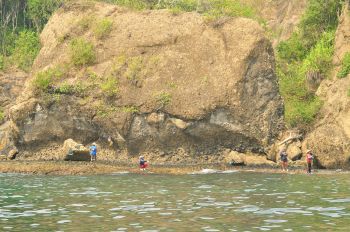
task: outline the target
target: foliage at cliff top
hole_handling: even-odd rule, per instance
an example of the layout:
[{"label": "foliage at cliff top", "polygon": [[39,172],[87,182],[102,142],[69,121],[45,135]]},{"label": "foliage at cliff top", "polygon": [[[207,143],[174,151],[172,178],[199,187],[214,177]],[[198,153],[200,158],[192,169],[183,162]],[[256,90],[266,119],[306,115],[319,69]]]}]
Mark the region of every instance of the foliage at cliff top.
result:
[{"label": "foliage at cliff top", "polygon": [[[10,65],[14,65],[26,71],[29,70],[38,52],[40,47],[38,35],[41,31],[54,11],[63,4],[73,0],[26,0],[28,1],[18,0],[6,1],[0,0],[1,4],[0,12],[3,17],[0,17],[0,71]],[[241,16],[263,21],[257,17],[253,8],[237,0],[94,0],[101,1],[128,7],[136,10],[151,9],[169,9],[175,14],[182,11],[195,11],[200,13],[209,19],[216,19],[225,16]],[[109,21],[102,21],[100,26],[94,29],[97,38],[103,38],[109,31],[111,26]]]},{"label": "foliage at cliff top", "polygon": [[24,70],[28,71],[30,68],[39,50],[40,46],[38,35],[52,14],[65,0],[29,0],[25,1],[21,0],[14,0],[8,1],[0,0],[0,57],[0,70],[4,68],[8,65],[14,65]]},{"label": "foliage at cliff top", "polygon": [[287,124],[291,127],[307,127],[315,118],[322,104],[315,94],[315,90],[308,88],[307,83],[307,77],[313,81],[319,81],[311,78],[315,77],[323,79],[327,78],[332,67],[332,58],[334,50],[334,44],[335,30],[338,24],[338,17],[343,5],[343,0],[309,0],[308,6],[296,31],[289,40],[280,43],[277,49],[277,73],[279,77],[280,85],[280,91],[285,101],[285,117]]},{"label": "foliage at cliff top", "polygon": [[138,10],[147,9],[170,9],[175,13],[183,11],[187,12],[194,11],[198,12],[210,19],[214,19],[219,18],[225,16],[230,16],[234,17],[239,16],[256,19],[260,20],[257,15],[254,9],[246,4],[243,4],[242,1],[236,0],[97,0],[101,1],[115,4],[124,6]]}]

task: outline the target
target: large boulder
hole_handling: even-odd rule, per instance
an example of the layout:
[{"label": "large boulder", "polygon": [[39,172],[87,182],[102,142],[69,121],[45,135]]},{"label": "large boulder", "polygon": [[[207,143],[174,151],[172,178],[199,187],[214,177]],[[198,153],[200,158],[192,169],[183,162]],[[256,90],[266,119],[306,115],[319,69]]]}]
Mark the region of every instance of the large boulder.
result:
[{"label": "large boulder", "polygon": [[[60,144],[66,139],[71,138],[84,144],[99,139],[102,143],[109,139],[122,142],[113,144],[118,149],[125,148],[131,154],[152,151],[163,151],[168,154],[182,148],[188,152],[199,154],[214,154],[221,149],[227,148],[241,152],[265,153],[265,148],[272,143],[283,125],[283,103],[278,91],[278,86],[273,49],[263,30],[257,22],[243,18],[234,18],[208,23],[197,13],[186,13],[175,15],[166,10],[135,12],[104,3],[87,3],[83,1],[68,4],[54,14],[41,34],[42,48],[34,64],[34,73],[53,67],[64,67],[64,73],[61,78],[55,79],[54,85],[58,87],[68,83],[84,87],[84,92],[77,94],[61,94],[57,100],[56,95],[48,91],[40,96],[28,81],[25,94],[12,109],[11,119],[18,128],[19,134],[16,144],[19,149],[29,149],[38,144],[48,146],[52,144]],[[70,48],[72,39],[79,37],[91,42],[95,48],[96,60],[89,68],[72,67]],[[108,19],[112,24],[111,32],[102,39],[95,36],[94,24],[82,27],[83,22],[97,22]],[[111,91],[105,90],[106,83],[117,83]]]},{"label": "large boulder", "polygon": [[81,144],[79,144],[73,140],[71,139],[69,139],[64,142],[63,149],[66,155],[64,159],[64,160],[69,161],[90,161],[90,158],[89,149],[88,149]]}]

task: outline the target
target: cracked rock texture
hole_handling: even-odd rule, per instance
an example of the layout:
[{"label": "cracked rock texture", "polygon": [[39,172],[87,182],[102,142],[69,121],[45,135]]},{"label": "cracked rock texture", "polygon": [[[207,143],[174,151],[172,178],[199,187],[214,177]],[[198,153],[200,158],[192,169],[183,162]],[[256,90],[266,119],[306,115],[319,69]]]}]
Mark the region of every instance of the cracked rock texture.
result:
[{"label": "cracked rock texture", "polygon": [[[264,36],[264,32],[257,22],[242,18],[226,19],[211,23],[206,23],[201,16],[195,13],[186,13],[175,15],[166,10],[137,12],[102,3],[77,3],[66,4],[55,13],[41,34],[42,48],[34,64],[32,77],[27,81],[23,94],[18,98],[9,115],[11,126],[7,130],[11,135],[9,139],[19,151],[19,157],[24,153],[49,151],[47,156],[56,151],[47,147],[56,147],[70,138],[80,143],[87,144],[93,141],[109,146],[110,152],[117,154],[125,150],[130,157],[145,152],[150,152],[163,157],[175,153],[180,149],[193,157],[220,153],[223,149],[264,154],[267,147],[271,145],[283,126],[283,103],[278,91],[278,83],[275,73],[273,49],[269,40]],[[58,87],[67,84],[84,87],[83,93],[62,94],[38,93],[31,84],[35,73],[51,68],[64,67],[63,77],[55,80],[54,85]],[[94,44],[96,55],[96,61],[87,67],[73,67],[70,58],[70,41],[75,38],[82,38]],[[111,31],[101,39],[94,34],[94,22],[104,19],[112,21]],[[101,87],[107,80],[113,80],[116,84],[112,95],[108,95]],[[3,151],[9,148],[9,143],[2,142]],[[90,25],[83,27],[83,22],[90,22]]]}]

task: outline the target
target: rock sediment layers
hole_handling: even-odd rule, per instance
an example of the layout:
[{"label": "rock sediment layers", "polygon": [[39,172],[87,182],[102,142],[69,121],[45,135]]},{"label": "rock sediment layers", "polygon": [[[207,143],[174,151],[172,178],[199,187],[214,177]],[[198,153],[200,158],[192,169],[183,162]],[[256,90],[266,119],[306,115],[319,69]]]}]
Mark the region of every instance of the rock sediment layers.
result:
[{"label": "rock sediment layers", "polygon": [[[165,10],[156,11],[136,12],[101,3],[92,4],[74,3],[61,8],[51,19],[41,34],[42,48],[35,62],[33,74],[49,68],[62,66],[68,67],[62,77],[53,84],[58,87],[67,84],[84,86],[84,92],[79,94],[61,94],[57,100],[53,98],[58,94],[47,93],[39,95],[28,80],[25,91],[11,111],[12,139],[19,152],[38,152],[48,147],[63,144],[64,140],[71,138],[80,143],[86,144],[95,141],[107,144],[108,139],[114,141],[110,151],[126,150],[130,156],[145,152],[155,152],[165,157],[182,149],[187,153],[195,156],[215,154],[224,149],[264,154],[267,147],[272,144],[283,126],[283,103],[278,91],[278,85],[275,73],[273,49],[260,26],[252,20],[240,18],[227,19],[211,24],[205,22],[201,16],[195,13],[187,13],[175,15]],[[96,61],[88,67],[72,67],[70,57],[70,41],[75,38],[81,38],[92,43],[95,48]],[[95,36],[93,26],[81,29],[82,21],[90,18],[95,21],[108,20],[113,24],[110,33],[102,39]],[[101,86],[109,80],[116,82],[114,94],[108,97]]]}]

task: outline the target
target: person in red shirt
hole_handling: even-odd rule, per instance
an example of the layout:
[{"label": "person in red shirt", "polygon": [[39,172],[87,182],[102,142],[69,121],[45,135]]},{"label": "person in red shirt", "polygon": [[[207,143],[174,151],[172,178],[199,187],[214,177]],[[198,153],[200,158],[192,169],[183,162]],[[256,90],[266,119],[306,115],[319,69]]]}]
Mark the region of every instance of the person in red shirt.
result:
[{"label": "person in red shirt", "polygon": [[313,161],[314,157],[311,150],[307,150],[306,155],[307,169],[307,173],[311,174],[312,166]]},{"label": "person in red shirt", "polygon": [[145,171],[148,165],[147,161],[145,160],[143,156],[140,156],[139,159],[139,164],[140,170]]}]

